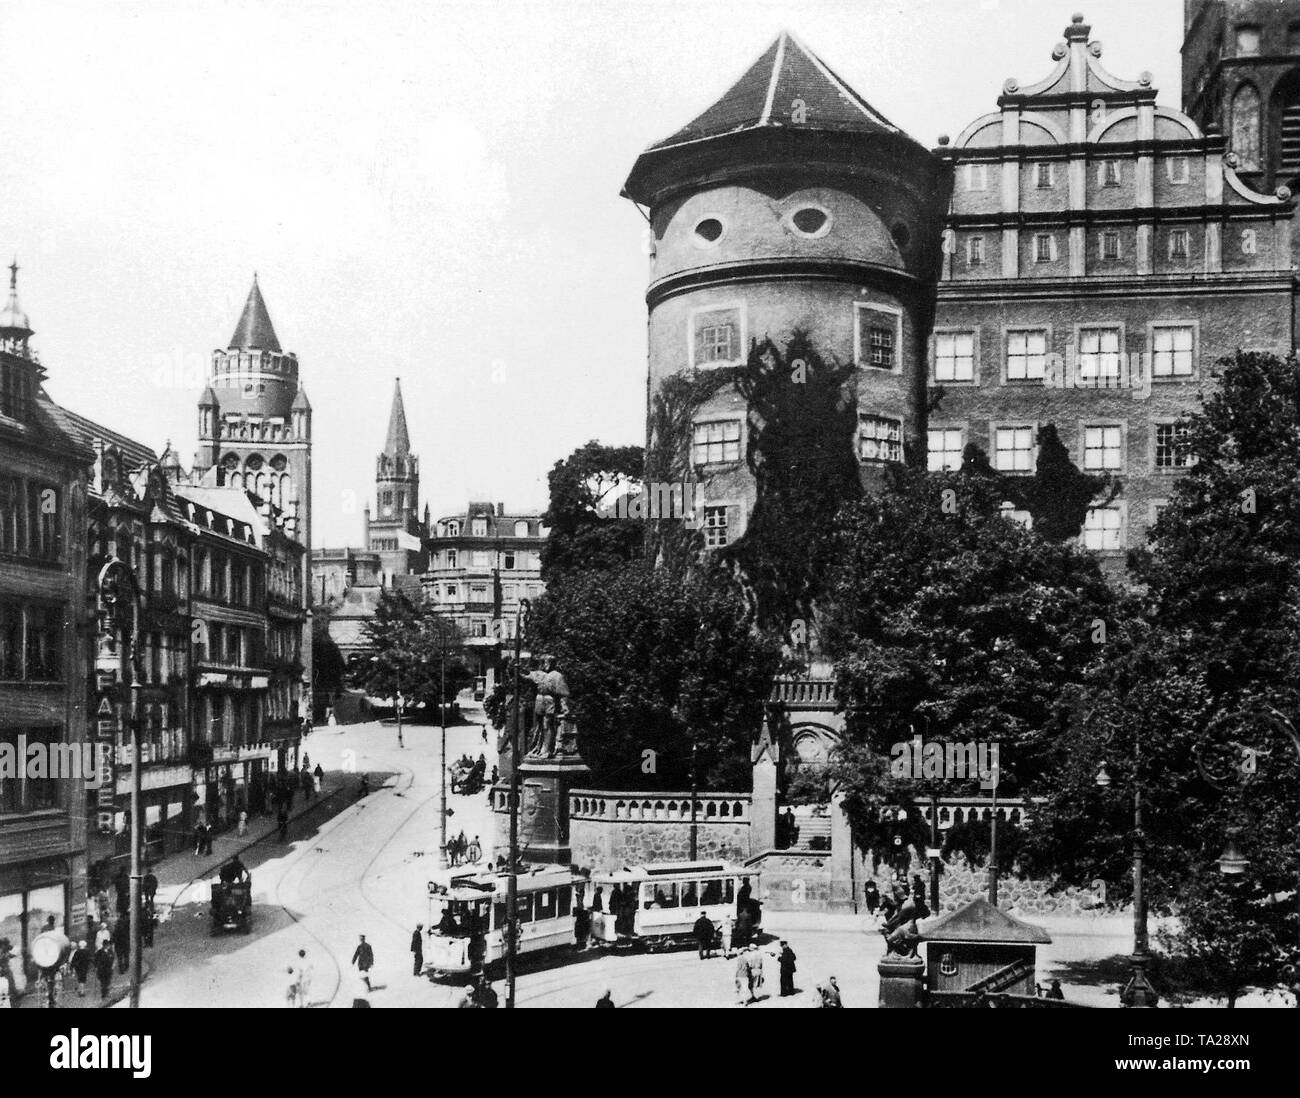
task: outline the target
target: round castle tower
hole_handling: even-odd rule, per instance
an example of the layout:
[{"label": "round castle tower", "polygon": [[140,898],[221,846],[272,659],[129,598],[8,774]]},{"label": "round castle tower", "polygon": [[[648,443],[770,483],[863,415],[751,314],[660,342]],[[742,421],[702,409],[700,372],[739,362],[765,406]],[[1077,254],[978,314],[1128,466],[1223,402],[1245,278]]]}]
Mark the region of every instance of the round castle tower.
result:
[{"label": "round castle tower", "polygon": [[[622,193],[648,213],[652,274],[649,289],[649,398],[672,375],[745,364],[753,341],[770,338],[783,354],[793,331],[803,330],[826,362],[855,363],[860,426],[855,444],[868,482],[874,465],[904,459],[904,444],[923,461],[925,360],[940,256],[940,232],[951,186],[946,166],[878,113],[794,37],[784,32],[722,98],[679,132],[647,149],[637,160]],[[705,505],[729,527],[716,545],[739,538],[755,502],[753,480],[746,466],[746,403],[735,387],[727,384],[694,412],[689,464],[704,476]]]}]

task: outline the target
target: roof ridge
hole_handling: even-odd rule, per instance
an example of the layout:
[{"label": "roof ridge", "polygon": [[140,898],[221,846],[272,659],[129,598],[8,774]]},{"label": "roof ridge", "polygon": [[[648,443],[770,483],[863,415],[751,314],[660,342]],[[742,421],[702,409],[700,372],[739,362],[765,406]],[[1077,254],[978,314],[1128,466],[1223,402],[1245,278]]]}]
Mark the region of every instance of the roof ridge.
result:
[{"label": "roof ridge", "polygon": [[771,75],[768,86],[763,110],[759,120],[759,125],[769,124],[777,85],[779,80],[784,60],[785,43],[790,36],[788,31],[783,29],[777,40],[777,51],[774,58]]}]

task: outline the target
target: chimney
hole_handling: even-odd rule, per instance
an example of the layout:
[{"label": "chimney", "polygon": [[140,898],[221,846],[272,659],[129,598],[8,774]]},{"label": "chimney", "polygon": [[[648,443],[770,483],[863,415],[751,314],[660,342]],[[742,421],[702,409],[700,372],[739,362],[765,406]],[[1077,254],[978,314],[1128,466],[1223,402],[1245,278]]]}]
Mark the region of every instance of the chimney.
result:
[{"label": "chimney", "polygon": [[504,514],[504,502],[498,502],[497,504],[496,513],[498,517],[502,517]]}]

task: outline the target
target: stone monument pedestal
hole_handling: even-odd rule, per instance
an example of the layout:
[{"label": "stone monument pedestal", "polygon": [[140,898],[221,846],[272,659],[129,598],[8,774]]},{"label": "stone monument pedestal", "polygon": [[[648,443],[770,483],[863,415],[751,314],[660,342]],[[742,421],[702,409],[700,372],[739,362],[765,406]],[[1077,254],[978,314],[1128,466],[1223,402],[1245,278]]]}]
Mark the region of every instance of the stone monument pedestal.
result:
[{"label": "stone monument pedestal", "polygon": [[922,1006],[924,963],[919,956],[907,957],[888,953],[877,963],[880,984],[878,1007],[883,1008],[916,1008]]},{"label": "stone monument pedestal", "polygon": [[525,757],[519,766],[521,795],[519,822],[519,843],[522,860],[533,863],[568,865],[572,863],[572,854],[569,842],[569,794],[574,787],[582,784],[591,771],[578,755],[574,754],[552,757]]}]

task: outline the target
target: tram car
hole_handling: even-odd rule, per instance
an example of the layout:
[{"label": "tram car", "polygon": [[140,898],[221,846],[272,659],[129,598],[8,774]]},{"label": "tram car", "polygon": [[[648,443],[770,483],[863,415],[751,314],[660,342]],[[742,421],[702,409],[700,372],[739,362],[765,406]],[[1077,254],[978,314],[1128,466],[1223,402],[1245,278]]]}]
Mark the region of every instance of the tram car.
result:
[{"label": "tram car", "polygon": [[[509,873],[484,871],[450,875],[446,881],[429,881],[429,918],[425,956],[427,969],[437,975],[458,976],[491,966],[505,958],[505,934]],[[518,874],[516,887],[520,937],[517,954],[523,956],[574,944],[575,888],[583,879],[564,866],[544,865]]]},{"label": "tram car", "polygon": [[761,905],[755,895],[761,873],[755,870],[733,866],[724,862],[699,861],[640,865],[591,876],[588,901],[591,906],[591,938],[603,944],[631,943],[654,951],[694,941],[694,925],[702,911],[710,918],[719,934],[723,919],[730,916],[733,926],[733,941],[743,945],[740,912],[748,911],[753,941],[761,932]]}]

